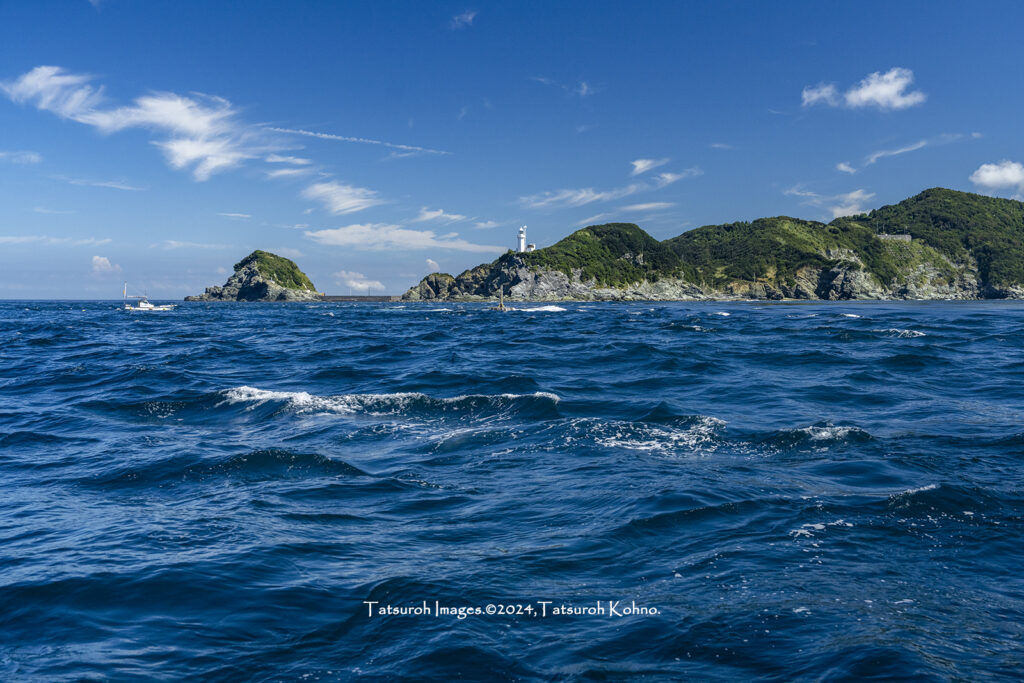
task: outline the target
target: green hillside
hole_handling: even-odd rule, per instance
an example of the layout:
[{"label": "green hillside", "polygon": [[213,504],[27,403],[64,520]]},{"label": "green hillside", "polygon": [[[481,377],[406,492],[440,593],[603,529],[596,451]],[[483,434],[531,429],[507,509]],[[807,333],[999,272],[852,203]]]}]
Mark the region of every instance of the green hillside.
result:
[{"label": "green hillside", "polygon": [[883,207],[861,216],[835,221],[863,225],[875,232],[907,234],[929,245],[956,262],[964,262],[969,255],[977,261],[979,276],[983,284],[997,287],[1024,283],[1024,203],[934,187],[897,204]]},{"label": "green hillside", "polygon": [[286,258],[261,250],[256,250],[234,265],[234,270],[237,271],[249,265],[254,264],[259,273],[266,279],[272,281],[285,288],[303,290],[317,291],[314,285],[306,274],[302,272],[294,262]]},{"label": "green hillside", "polygon": [[601,286],[615,286],[643,281],[655,281],[661,277],[680,273],[684,264],[672,249],[655,239],[635,224],[625,222],[591,226],[577,231],[552,246],[528,253],[518,255],[526,264],[544,269],[561,271],[570,276],[575,269],[580,271],[581,280],[594,280]]}]

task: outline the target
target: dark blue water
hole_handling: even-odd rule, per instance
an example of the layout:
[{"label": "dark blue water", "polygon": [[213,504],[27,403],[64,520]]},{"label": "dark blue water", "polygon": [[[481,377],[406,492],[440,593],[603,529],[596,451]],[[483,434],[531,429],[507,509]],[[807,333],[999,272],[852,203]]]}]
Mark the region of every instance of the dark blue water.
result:
[{"label": "dark blue water", "polygon": [[[277,305],[187,304],[170,313],[126,313],[111,303],[0,303],[0,680],[222,680],[226,681],[475,680],[995,679],[1019,677],[1024,659],[1024,305],[1011,303],[843,304],[572,304],[500,314],[480,305]],[[428,615],[370,616],[367,601],[395,609],[428,605]],[[560,605],[604,608],[605,614],[551,614]],[[437,616],[434,605],[485,613]]]}]

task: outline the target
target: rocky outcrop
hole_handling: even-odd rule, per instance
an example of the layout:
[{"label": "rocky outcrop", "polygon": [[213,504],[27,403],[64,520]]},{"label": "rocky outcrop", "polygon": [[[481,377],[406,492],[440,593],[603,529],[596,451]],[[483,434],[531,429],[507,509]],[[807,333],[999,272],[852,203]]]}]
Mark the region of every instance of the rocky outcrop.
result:
[{"label": "rocky outcrop", "polygon": [[184,297],[186,301],[237,301],[260,302],[314,301],[321,300],[321,295],[306,275],[290,260],[270,253],[257,250],[235,265],[235,270],[224,285],[208,287],[202,295]]},{"label": "rocky outcrop", "polygon": [[[665,277],[612,287],[602,286],[595,281],[582,279],[578,268],[569,273],[530,265],[519,254],[509,254],[490,264],[478,266],[455,277],[440,273],[429,275],[403,295],[403,301],[450,300],[473,301],[497,299],[501,290],[507,300],[538,301],[724,300],[739,299],[781,300],[860,300],[1024,298],[1024,287],[1011,287],[998,290],[982,287],[974,263],[954,264],[937,253],[930,252],[927,259],[913,263],[890,285],[884,285],[866,269],[858,257],[851,253],[828,252],[821,255],[833,261],[831,267],[802,267],[791,281],[764,280],[760,281],[735,280],[719,287],[701,286],[680,277]],[[899,249],[918,249],[900,243]]]}]

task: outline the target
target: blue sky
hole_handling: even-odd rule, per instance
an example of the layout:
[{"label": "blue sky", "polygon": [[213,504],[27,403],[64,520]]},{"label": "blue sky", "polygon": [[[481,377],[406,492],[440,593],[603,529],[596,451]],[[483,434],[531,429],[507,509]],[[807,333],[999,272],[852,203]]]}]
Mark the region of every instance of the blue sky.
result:
[{"label": "blue sky", "polygon": [[400,293],[434,269],[458,273],[514,247],[518,226],[528,225],[528,240],[544,247],[589,223],[629,220],[661,240],[701,225],[783,214],[820,220],[896,202],[929,187],[942,186],[1008,197],[1024,195],[1024,74],[1020,33],[1024,4],[990,2],[971,9],[962,3],[404,2],[149,2],[123,0],[0,2],[0,298],[116,298],[123,280],[155,297],[177,298],[223,282],[232,264],[257,247],[294,258],[320,288],[331,293]]}]

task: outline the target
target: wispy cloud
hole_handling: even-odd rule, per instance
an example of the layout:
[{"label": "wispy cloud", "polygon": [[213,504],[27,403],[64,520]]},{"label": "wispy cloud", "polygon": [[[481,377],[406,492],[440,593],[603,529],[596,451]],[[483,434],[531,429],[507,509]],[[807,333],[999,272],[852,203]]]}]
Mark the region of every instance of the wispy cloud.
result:
[{"label": "wispy cloud", "polygon": [[91,258],[92,273],[95,275],[107,275],[122,271],[121,270],[121,266],[112,263],[107,257],[95,255]]},{"label": "wispy cloud", "polygon": [[70,73],[57,66],[38,66],[12,82],[0,82],[0,88],[13,102],[30,104],[61,117],[91,126],[107,134],[136,127],[158,131],[165,137],[153,141],[174,169],[190,169],[195,180],[205,180],[215,173],[231,168],[257,155],[260,145],[253,130],[239,121],[235,110],[229,101],[222,98],[199,94],[188,97],[166,92],[158,92],[136,98],[131,106],[106,107],[102,88],[90,84],[95,79],[91,75]]},{"label": "wispy cloud", "polygon": [[270,170],[265,172],[266,177],[270,179],[299,177],[306,176],[312,173],[313,169],[306,167],[293,167],[291,168],[282,168]]},{"label": "wispy cloud", "polygon": [[248,220],[253,217],[249,214],[244,213],[224,212],[218,212],[216,215],[237,220]]},{"label": "wispy cloud", "polygon": [[440,272],[440,266],[437,261],[427,258],[425,262],[427,269],[429,273]]},{"label": "wispy cloud", "polygon": [[635,212],[658,210],[670,208],[675,206],[675,203],[669,202],[652,202],[648,203],[642,203],[625,206],[620,210],[627,211],[637,211]]},{"label": "wispy cloud", "polygon": [[380,281],[367,278],[363,273],[352,271],[341,270],[331,274],[336,278],[337,284],[359,291],[384,290],[385,286]]},{"label": "wispy cloud", "polygon": [[784,191],[784,194],[804,198],[802,204],[824,208],[831,212],[833,218],[863,213],[867,202],[874,198],[876,194],[859,189],[846,193],[834,195],[823,195],[807,190],[800,185],[796,185]]},{"label": "wispy cloud", "polygon": [[42,157],[39,153],[31,151],[0,151],[0,161],[4,161],[15,164],[37,164],[42,162]]},{"label": "wispy cloud", "polygon": [[320,139],[354,143],[380,146],[409,153],[439,155],[450,155],[452,152],[411,145],[400,144],[365,138],[338,135],[305,130],[275,127],[267,127],[267,130],[282,133],[316,138]]},{"label": "wispy cloud", "polygon": [[496,221],[490,220],[485,221],[479,221],[474,223],[474,227],[481,229],[488,229],[496,227],[500,224]]},{"label": "wispy cloud", "polygon": [[[944,134],[925,139],[896,148],[876,151],[866,156],[860,170],[877,162],[882,159],[897,156],[929,147],[954,143],[959,141],[976,139],[982,137],[978,132],[970,135],[960,134]],[[842,162],[836,165],[837,170],[852,174],[859,170],[846,162]]]},{"label": "wispy cloud", "polygon": [[649,182],[640,182],[609,190],[599,191],[589,188],[567,189],[537,193],[537,194],[520,197],[519,202],[528,208],[535,209],[547,209],[582,206],[593,203],[617,200],[640,192],[659,189],[683,179],[702,175],[703,171],[695,167],[678,173],[666,172],[657,175]]},{"label": "wispy cloud", "polygon": [[573,227],[585,227],[591,225],[595,225],[607,218],[614,215],[610,213],[600,213],[588,217],[576,222]]},{"label": "wispy cloud", "polygon": [[177,249],[232,249],[232,245],[209,243],[200,243],[188,241],[168,240],[151,245],[152,248],[161,248],[170,250]]},{"label": "wispy cloud", "polygon": [[32,210],[36,213],[47,215],[69,215],[75,213],[75,211],[69,210],[60,210],[52,209],[45,207],[36,206]]},{"label": "wispy cloud", "polygon": [[734,150],[737,148],[730,144],[717,142],[710,144],[710,148],[714,149],[723,150]]},{"label": "wispy cloud", "polygon": [[479,13],[475,10],[466,10],[460,14],[453,16],[450,23],[450,28],[453,30],[458,30],[471,26],[475,17]]},{"label": "wispy cloud", "polygon": [[635,176],[640,175],[657,167],[667,164],[670,160],[669,158],[664,158],[660,159],[638,159],[630,162],[633,167],[633,169],[630,175]]},{"label": "wispy cloud", "polygon": [[267,155],[264,160],[269,163],[280,163],[296,165],[311,165],[313,161],[307,158],[302,158],[294,156],[287,156],[275,154]]},{"label": "wispy cloud", "polygon": [[270,250],[272,253],[294,259],[303,257],[304,253],[298,249],[278,246],[279,247],[274,247]]},{"label": "wispy cloud", "polygon": [[32,244],[46,246],[97,246],[111,243],[111,239],[102,239],[90,238],[80,239],[65,237],[53,237],[41,235],[34,235],[30,236],[0,236],[0,244],[14,245],[19,244]]},{"label": "wispy cloud", "polygon": [[909,68],[895,67],[886,72],[873,72],[842,94],[834,83],[823,83],[805,87],[802,92],[802,105],[806,107],[821,104],[834,107],[843,106],[850,108],[874,107],[883,110],[900,110],[924,103],[928,97],[922,91],[909,91],[915,75]]},{"label": "wispy cloud", "polygon": [[378,198],[375,191],[365,188],[356,187],[334,181],[327,181],[309,186],[300,194],[304,198],[319,201],[324,205],[327,211],[333,215],[341,215],[356,212],[385,203]]},{"label": "wispy cloud", "polygon": [[414,222],[421,222],[434,221],[450,223],[466,220],[467,216],[453,213],[447,213],[442,209],[432,210],[427,207],[422,207],[417,217],[411,220]]},{"label": "wispy cloud", "polygon": [[305,236],[322,245],[350,247],[359,250],[400,250],[443,249],[482,253],[503,253],[507,247],[474,244],[458,237],[457,232],[439,236],[431,230],[410,230],[399,225],[381,224],[354,224],[338,228],[304,232]]},{"label": "wispy cloud", "polygon": [[56,179],[78,186],[96,187],[114,189],[125,191],[145,191],[147,188],[135,186],[121,180],[97,180],[78,178],[74,178],[63,176],[52,176]]},{"label": "wispy cloud", "polygon": [[1007,159],[996,163],[983,164],[970,175],[970,181],[979,187],[990,192],[1009,189],[1014,189],[1020,194],[1024,194],[1024,165],[1018,162],[1014,162]]},{"label": "wispy cloud", "polygon": [[572,86],[562,83],[550,78],[542,76],[534,76],[529,79],[540,84],[559,89],[570,95],[575,95],[584,98],[593,95],[600,90],[592,84],[586,81],[579,81],[576,85]]}]

